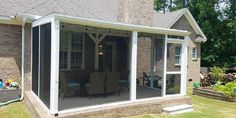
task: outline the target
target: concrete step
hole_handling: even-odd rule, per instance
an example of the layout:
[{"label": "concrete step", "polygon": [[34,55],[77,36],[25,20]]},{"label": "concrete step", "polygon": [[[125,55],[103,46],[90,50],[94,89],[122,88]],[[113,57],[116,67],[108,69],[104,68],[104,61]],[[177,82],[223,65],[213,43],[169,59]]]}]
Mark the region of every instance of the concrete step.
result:
[{"label": "concrete step", "polygon": [[193,111],[193,109],[192,105],[184,104],[181,105],[170,107],[163,108],[163,113],[168,114],[178,114],[182,113],[189,112]]}]

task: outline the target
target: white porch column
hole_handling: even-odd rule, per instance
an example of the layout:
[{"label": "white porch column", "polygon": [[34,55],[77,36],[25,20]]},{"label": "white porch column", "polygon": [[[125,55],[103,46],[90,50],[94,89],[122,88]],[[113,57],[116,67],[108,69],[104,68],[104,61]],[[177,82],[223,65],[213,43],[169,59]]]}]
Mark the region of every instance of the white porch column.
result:
[{"label": "white porch column", "polygon": [[151,83],[150,81],[151,85],[151,88],[153,88],[154,80],[154,65],[155,67],[154,62],[154,53],[155,49],[153,48],[155,48],[154,43],[154,39],[152,36],[151,43],[151,58],[150,69]]},{"label": "white porch column", "polygon": [[99,69],[99,45],[102,40],[107,36],[105,35],[101,35],[103,36],[99,37],[99,34],[96,34],[95,38],[93,35],[94,34],[89,34],[89,37],[94,41],[95,45],[95,59],[94,64],[95,62],[94,69],[97,70]]},{"label": "white porch column", "polygon": [[98,70],[99,68],[99,43],[95,43],[95,70]]},{"label": "white porch column", "polygon": [[166,74],[167,68],[166,70],[167,66],[166,68],[167,64],[167,43],[168,35],[165,35],[165,37],[163,43],[164,50],[163,51],[163,61],[164,59],[163,64],[163,75],[162,90],[162,97],[165,97],[166,95]]},{"label": "white porch column", "polygon": [[50,77],[51,79],[50,84],[51,82],[50,91],[50,113],[53,114],[57,114],[58,112],[58,101],[59,77],[59,48],[60,44],[59,35],[60,28],[59,25],[59,21],[57,19],[53,18],[51,21],[51,73]]},{"label": "white porch column", "polygon": [[181,57],[182,55],[181,64],[181,77],[182,75],[181,80],[181,93],[179,94],[183,95],[186,95],[187,83],[186,85],[187,77],[187,73],[188,57],[188,41],[189,37],[187,36],[185,36],[184,40],[185,40],[183,44],[182,42],[182,53]]},{"label": "white porch column", "polygon": [[131,48],[130,53],[131,57],[130,58],[130,99],[131,101],[135,101],[136,99],[136,82],[137,66],[137,43],[138,33],[137,31],[133,31],[132,33],[132,37],[130,43],[130,50]]}]

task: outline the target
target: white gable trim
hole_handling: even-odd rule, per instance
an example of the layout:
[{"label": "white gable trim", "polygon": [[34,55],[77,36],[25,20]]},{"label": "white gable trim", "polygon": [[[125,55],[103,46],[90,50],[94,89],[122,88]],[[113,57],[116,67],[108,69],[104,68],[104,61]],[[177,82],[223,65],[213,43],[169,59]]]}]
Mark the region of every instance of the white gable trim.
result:
[{"label": "white gable trim", "polygon": [[190,9],[184,8],[183,12],[167,27],[170,28],[184,15],[192,27],[196,33],[202,36],[204,40],[203,41],[203,42],[207,41],[207,39],[205,35],[201,29],[192,15],[189,10]]},{"label": "white gable trim", "polygon": [[171,23],[172,24],[168,24],[170,25],[166,28],[171,28],[183,15],[185,12],[185,10],[181,10],[183,11],[178,15],[179,16],[175,18]]}]

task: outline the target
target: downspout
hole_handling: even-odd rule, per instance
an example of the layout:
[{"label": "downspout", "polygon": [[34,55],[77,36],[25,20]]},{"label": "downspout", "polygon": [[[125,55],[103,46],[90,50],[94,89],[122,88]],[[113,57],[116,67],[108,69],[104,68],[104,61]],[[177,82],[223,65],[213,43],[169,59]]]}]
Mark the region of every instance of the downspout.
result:
[{"label": "downspout", "polygon": [[21,66],[21,85],[22,83],[21,88],[21,96],[20,101],[24,99],[24,77],[25,79],[24,72],[24,66],[25,62],[24,64],[24,58],[25,54],[24,54],[25,40],[25,28],[26,20],[27,19],[23,18],[22,23],[22,51]]},{"label": "downspout", "polygon": [[10,100],[6,102],[2,103],[0,103],[0,106],[3,106],[14,102],[21,101],[24,99],[24,50],[25,36],[25,29],[24,31],[25,23],[26,19],[24,18],[23,17],[22,24],[22,55],[20,56],[22,56],[21,60],[22,58],[21,63],[21,84],[22,82],[21,87],[21,97],[17,99]]}]

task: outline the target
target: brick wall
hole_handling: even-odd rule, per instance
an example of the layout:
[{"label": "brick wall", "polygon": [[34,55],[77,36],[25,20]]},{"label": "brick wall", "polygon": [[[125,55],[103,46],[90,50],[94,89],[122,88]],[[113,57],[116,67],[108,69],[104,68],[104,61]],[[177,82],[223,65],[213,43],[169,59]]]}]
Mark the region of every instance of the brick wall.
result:
[{"label": "brick wall", "polygon": [[[182,30],[186,30],[192,33],[191,34],[190,36],[189,36],[191,40],[189,40],[188,45],[189,43],[188,48],[188,76],[187,80],[190,79],[192,79],[194,81],[200,81],[200,64],[201,44],[199,43],[197,43],[193,41],[196,37],[197,35],[194,30],[189,23],[185,17],[186,16],[183,16],[170,28]],[[197,60],[192,60],[192,48],[194,47],[198,48],[197,49],[198,54],[197,55]]]},{"label": "brick wall", "polygon": [[142,77],[142,73],[145,72],[150,72],[150,68],[151,56],[151,38],[147,38],[139,37],[138,39],[137,54],[137,77]]},{"label": "brick wall", "polygon": [[[154,0],[119,0],[119,12],[118,21],[132,24],[141,25],[151,26],[152,25],[154,8]],[[150,38],[140,38],[139,36],[138,43],[137,64],[137,77],[141,77],[143,72],[148,72],[150,71],[150,67],[151,49],[151,42]]]},{"label": "brick wall", "polygon": [[11,79],[16,80],[20,79],[21,63],[21,26],[16,25],[12,25],[0,24],[0,76],[1,74],[5,74],[9,75],[7,79]]},{"label": "brick wall", "polygon": [[118,21],[128,23],[140,25],[145,25],[150,26],[152,23],[153,18],[153,14],[154,10],[153,11],[154,5],[154,0],[119,0],[119,14]]}]

